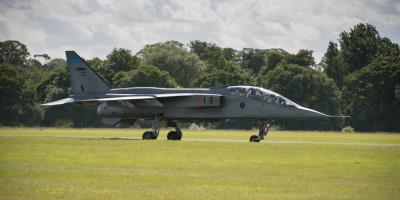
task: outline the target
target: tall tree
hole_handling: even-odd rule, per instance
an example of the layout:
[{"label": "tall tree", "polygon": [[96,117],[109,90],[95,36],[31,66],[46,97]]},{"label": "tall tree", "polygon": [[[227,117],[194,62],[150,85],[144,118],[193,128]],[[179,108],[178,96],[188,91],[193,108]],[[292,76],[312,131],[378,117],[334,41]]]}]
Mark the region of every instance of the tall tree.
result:
[{"label": "tall tree", "polygon": [[341,51],[342,56],[348,67],[348,74],[361,69],[369,64],[376,58],[379,56],[391,56],[395,55],[399,56],[399,45],[392,43],[388,38],[381,38],[378,32],[374,26],[369,24],[363,24],[361,23],[356,25],[348,32],[345,31],[340,34],[339,40]]},{"label": "tall tree", "polygon": [[64,59],[58,58],[56,58],[51,60],[47,63],[46,68],[46,69],[51,70],[62,67],[65,68],[67,67],[67,63]]},{"label": "tall tree", "polygon": [[346,69],[345,64],[338,48],[338,45],[335,43],[330,41],[328,47],[327,51],[323,57],[321,61],[321,64],[327,76],[333,79],[339,88],[342,88],[343,84],[344,78],[346,75]]},{"label": "tall tree", "polygon": [[11,65],[4,63],[0,63],[0,102],[2,106],[0,108],[1,109],[0,116],[0,124],[5,125],[10,125],[18,119],[18,115],[22,112],[23,96],[23,88],[20,86],[25,84],[22,76],[18,73],[16,68]]},{"label": "tall tree", "polygon": [[187,51],[181,43],[174,41],[168,41],[170,42],[158,43],[150,45],[146,45],[143,49],[139,51],[138,56],[143,59],[146,64],[154,66],[164,71],[169,72],[171,76],[175,78],[176,82],[180,85],[184,87],[192,87],[197,78],[201,75],[205,68],[205,64],[199,58],[196,54]]},{"label": "tall tree", "polygon": [[162,87],[173,88],[178,86],[175,80],[171,77],[169,73],[153,66],[146,65],[142,65],[136,69],[126,72],[121,72],[117,73],[114,77],[114,82],[117,87]]},{"label": "tall tree", "polygon": [[6,40],[8,41],[0,42],[0,63],[5,63],[21,67],[24,67],[26,63],[28,55],[29,56],[30,55],[25,45],[18,41],[10,40]]},{"label": "tall tree", "polygon": [[289,56],[287,61],[290,63],[296,64],[301,66],[310,67],[314,66],[315,65],[315,61],[313,55],[312,57],[313,51],[311,50],[302,49],[297,52],[299,53]]},{"label": "tall tree", "polygon": [[346,102],[348,113],[351,116],[350,121],[351,125],[358,131],[400,131],[399,120],[400,122],[400,99],[398,95],[400,86],[400,56],[393,56],[391,57],[381,57],[375,60],[369,65],[360,70],[349,75],[346,80],[344,90],[344,97]]},{"label": "tall tree", "polygon": [[114,48],[111,53],[106,56],[106,60],[104,61],[98,58],[94,58],[90,60],[88,60],[88,62],[92,67],[96,69],[99,74],[109,83],[112,85],[112,81],[115,74],[122,71],[129,71],[136,68],[140,64],[140,60],[137,56],[133,55],[132,54],[130,50],[122,48]]},{"label": "tall tree", "polygon": [[254,77],[249,73],[245,70],[240,68],[240,66],[235,64],[231,64],[231,65],[225,67],[225,70],[221,70],[217,69],[207,70],[198,80],[195,86],[204,87],[226,86],[228,85],[253,85],[254,83]]},{"label": "tall tree", "polygon": [[241,60],[241,64],[242,68],[247,69],[254,74],[258,74],[261,68],[261,67],[265,66],[267,61],[266,50],[256,49],[250,48],[246,48],[241,51],[240,50]]},{"label": "tall tree", "polygon": [[33,108],[33,97],[34,93],[24,79],[24,75],[19,68],[5,63],[0,63],[0,104],[3,106],[0,106],[0,125],[13,125],[26,123],[29,124],[32,120],[33,114],[35,114]]},{"label": "tall tree", "polygon": [[[277,67],[268,73],[262,80],[261,85],[265,88],[270,89],[277,92],[299,104],[306,107],[309,107],[328,114],[335,115],[340,114],[340,96],[341,94],[334,82],[321,72],[313,69],[304,67],[296,64],[280,63]],[[286,129],[306,129],[329,130],[337,130],[341,128],[343,124],[343,121],[332,119],[318,119],[314,120],[288,120],[280,121],[279,124]]]},{"label": "tall tree", "polygon": [[200,41],[198,40],[194,40],[196,41],[191,41],[189,45],[190,49],[190,51],[198,55],[201,60],[206,62],[208,67],[211,67],[217,69],[223,69],[223,68],[227,63],[226,57],[230,58],[224,54],[224,50],[220,47],[213,43],[209,43]]}]

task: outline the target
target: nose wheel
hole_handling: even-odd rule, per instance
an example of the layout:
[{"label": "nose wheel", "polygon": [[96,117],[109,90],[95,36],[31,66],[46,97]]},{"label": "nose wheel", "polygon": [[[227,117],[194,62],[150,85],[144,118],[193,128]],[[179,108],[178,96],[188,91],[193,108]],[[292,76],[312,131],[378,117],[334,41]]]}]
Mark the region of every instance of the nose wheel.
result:
[{"label": "nose wheel", "polygon": [[264,138],[268,133],[270,125],[267,120],[261,120],[259,126],[259,134],[257,135],[252,135],[249,140],[251,142],[261,142],[259,141],[264,140]]},{"label": "nose wheel", "polygon": [[251,136],[249,141],[252,142],[260,142],[261,139],[260,138],[258,135],[253,135]]}]

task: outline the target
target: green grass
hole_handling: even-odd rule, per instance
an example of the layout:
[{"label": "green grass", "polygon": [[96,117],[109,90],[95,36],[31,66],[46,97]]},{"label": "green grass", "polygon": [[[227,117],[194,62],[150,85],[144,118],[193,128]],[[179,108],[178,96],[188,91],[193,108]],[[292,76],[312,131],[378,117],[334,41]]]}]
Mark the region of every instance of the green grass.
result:
[{"label": "green grass", "polygon": [[[400,199],[400,146],[381,146],[333,144],[281,143],[215,142],[209,141],[168,141],[164,140],[150,141],[127,139],[127,137],[139,138],[144,130],[114,129],[5,129],[0,129],[0,199],[222,199]],[[328,142],[379,144],[400,144],[400,134],[352,134],[317,132],[283,132],[273,131],[265,140],[276,141]],[[184,130],[184,138],[246,140],[256,131],[228,131],[206,130],[196,131]],[[164,138],[167,130],[163,130],[159,138]]]}]

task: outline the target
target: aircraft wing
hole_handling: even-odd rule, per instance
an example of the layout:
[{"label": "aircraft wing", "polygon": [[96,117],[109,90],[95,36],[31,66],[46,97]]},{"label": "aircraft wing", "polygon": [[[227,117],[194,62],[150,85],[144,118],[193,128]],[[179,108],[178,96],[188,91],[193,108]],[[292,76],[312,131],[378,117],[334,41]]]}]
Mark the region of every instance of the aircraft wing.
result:
[{"label": "aircraft wing", "polygon": [[220,97],[224,95],[217,94],[201,93],[167,93],[165,94],[155,94],[154,96],[157,98],[168,98],[181,97],[185,97],[202,96],[207,96]]},{"label": "aircraft wing", "polygon": [[66,99],[62,99],[55,101],[39,105],[42,106],[53,106],[66,104],[80,102],[73,98],[64,98]]},{"label": "aircraft wing", "polygon": [[140,95],[131,96],[115,97],[104,98],[90,99],[81,100],[80,102],[93,102],[91,101],[100,102],[119,101],[125,101],[136,100],[140,100],[155,99],[155,97],[154,96]]},{"label": "aircraft wing", "polygon": [[[203,93],[166,93],[162,94],[142,94],[144,95],[151,96],[157,98],[163,98],[178,97],[182,97],[199,96],[215,96],[215,97],[219,96],[219,97],[224,95],[217,94]],[[127,96],[125,97],[132,96],[137,96],[139,95],[125,94],[111,93],[106,95],[115,96]]]},{"label": "aircraft wing", "polygon": [[83,99],[73,98],[69,98],[63,99],[49,103],[41,104],[41,106],[53,106],[74,103],[85,103],[108,102],[114,102],[112,101],[121,102],[128,101],[128,102],[132,101],[136,104],[140,106],[152,106],[161,107],[164,105],[156,99],[169,98],[176,98],[189,97],[196,98],[196,101],[200,101],[200,98],[219,98],[223,95],[216,94],[194,93],[167,93],[165,94],[134,95],[124,94],[108,94],[114,97],[98,98]]}]

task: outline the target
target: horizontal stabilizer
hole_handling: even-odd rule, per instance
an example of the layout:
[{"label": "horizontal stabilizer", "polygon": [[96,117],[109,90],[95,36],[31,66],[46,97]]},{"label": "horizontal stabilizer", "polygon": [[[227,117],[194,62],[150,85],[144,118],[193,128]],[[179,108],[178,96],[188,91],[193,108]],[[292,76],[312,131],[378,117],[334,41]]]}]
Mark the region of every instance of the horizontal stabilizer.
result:
[{"label": "horizontal stabilizer", "polygon": [[329,115],[326,117],[335,118],[349,118],[352,116],[335,116]]},{"label": "horizontal stabilizer", "polygon": [[76,99],[72,98],[67,98],[63,99],[47,103],[39,105],[42,106],[53,106],[67,104],[79,102]]}]

